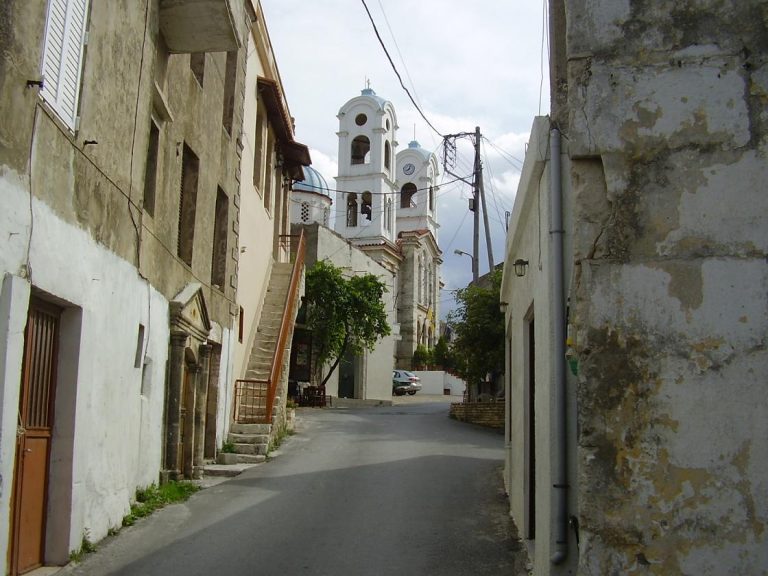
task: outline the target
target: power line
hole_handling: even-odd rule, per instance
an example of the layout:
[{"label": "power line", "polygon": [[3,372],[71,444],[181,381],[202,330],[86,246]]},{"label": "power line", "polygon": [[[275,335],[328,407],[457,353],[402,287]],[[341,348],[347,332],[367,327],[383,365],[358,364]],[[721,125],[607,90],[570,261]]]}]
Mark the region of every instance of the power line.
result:
[{"label": "power line", "polygon": [[377,38],[385,53],[389,62],[399,81],[401,86],[406,93],[418,112],[430,128],[442,138],[444,137],[427,118],[413,97],[411,93],[405,85],[402,78],[393,61],[381,37],[377,27],[365,0],[361,0],[362,3],[366,11]]},{"label": "power line", "polygon": [[[330,192],[338,192],[350,194],[352,193],[357,194],[363,194],[359,191],[345,190],[332,188],[325,186],[319,186],[308,184],[302,182],[300,186],[321,190],[326,190]],[[387,192],[374,192],[366,191],[374,195],[385,195],[383,196],[392,195],[399,195],[401,191]],[[462,178],[455,178],[457,179],[442,183],[439,186],[450,184],[463,180]],[[432,187],[416,188],[415,192],[430,190],[430,188],[434,189],[434,186]],[[301,189],[293,191],[300,192]]]},{"label": "power line", "polygon": [[518,158],[508,152],[504,150],[499,147],[489,139],[485,137],[482,138],[493,148],[505,159],[514,167],[521,171],[524,164],[524,162]]}]

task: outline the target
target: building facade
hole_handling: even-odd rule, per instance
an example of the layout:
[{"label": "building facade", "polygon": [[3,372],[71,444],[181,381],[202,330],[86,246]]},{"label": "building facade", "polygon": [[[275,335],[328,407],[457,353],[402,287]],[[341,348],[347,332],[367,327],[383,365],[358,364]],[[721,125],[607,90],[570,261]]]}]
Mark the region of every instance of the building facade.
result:
[{"label": "building facade", "polygon": [[438,340],[439,299],[441,252],[438,245],[437,193],[439,173],[436,156],[413,140],[406,149],[398,152],[396,113],[391,103],[377,95],[372,89],[367,88],[343,105],[339,112],[339,164],[337,180],[335,230],[352,244],[365,252],[395,274],[395,296],[400,336],[395,357],[395,367],[410,369],[413,354],[419,344],[431,348]]},{"label": "building facade", "polygon": [[763,375],[768,367],[765,345],[768,311],[765,221],[768,209],[762,184],[768,176],[766,157],[766,11],[761,1],[727,5],[709,1],[682,9],[678,3],[661,2],[642,10],[633,3],[555,0],[549,4],[552,27],[552,116],[535,119],[509,229],[506,262],[521,261],[520,275],[507,265],[501,290],[507,325],[507,482],[512,514],[530,548],[534,574],[760,574],[767,570],[768,450]]},{"label": "building facade", "polygon": [[[85,0],[11,1],[3,3],[0,68],[0,141],[0,235],[8,240],[0,251],[0,504],[0,554],[9,560],[2,573],[20,574],[42,565],[64,564],[85,539],[96,542],[121,523],[138,489],[168,478],[198,477],[227,431],[242,307],[245,300],[238,297],[242,192],[240,181],[245,101],[264,85],[271,101],[263,105],[271,130],[264,127],[264,173],[273,183],[272,201],[261,210],[282,215],[270,232],[266,260],[283,258],[276,239],[287,230],[286,178],[309,159],[292,139],[290,118],[279,100],[279,79],[273,69],[255,71],[248,56],[255,45],[263,62],[273,58],[257,1],[209,0],[191,2],[102,3]],[[253,102],[247,106],[249,136],[253,132],[252,112],[262,107]],[[265,277],[269,269],[258,259],[253,276]],[[255,243],[246,254],[253,255],[264,245]],[[279,171],[274,157],[286,158]]]}]

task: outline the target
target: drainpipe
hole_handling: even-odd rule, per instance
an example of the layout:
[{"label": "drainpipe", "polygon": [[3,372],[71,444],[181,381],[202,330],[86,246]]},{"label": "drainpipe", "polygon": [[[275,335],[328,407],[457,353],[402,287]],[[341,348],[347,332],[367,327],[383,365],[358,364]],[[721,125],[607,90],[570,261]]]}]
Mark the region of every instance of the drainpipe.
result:
[{"label": "drainpipe", "polygon": [[566,430],[565,389],[566,375],[564,285],[563,226],[561,172],[561,135],[559,130],[555,128],[550,131],[550,148],[551,152],[550,169],[551,186],[550,191],[551,208],[550,235],[552,246],[553,270],[553,299],[552,310],[554,326],[554,437],[555,461],[553,473],[555,504],[555,550],[551,557],[551,562],[556,565],[565,561],[568,551],[567,497],[566,442]]}]

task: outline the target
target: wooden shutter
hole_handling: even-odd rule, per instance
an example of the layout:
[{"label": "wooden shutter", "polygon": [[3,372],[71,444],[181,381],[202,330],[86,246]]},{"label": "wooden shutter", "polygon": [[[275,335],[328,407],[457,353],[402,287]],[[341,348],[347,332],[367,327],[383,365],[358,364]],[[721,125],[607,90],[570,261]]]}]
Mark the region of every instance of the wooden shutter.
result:
[{"label": "wooden shutter", "polygon": [[88,0],[50,0],[46,24],[42,68],[44,84],[40,94],[56,112],[70,129],[76,130],[77,108],[80,84]]}]

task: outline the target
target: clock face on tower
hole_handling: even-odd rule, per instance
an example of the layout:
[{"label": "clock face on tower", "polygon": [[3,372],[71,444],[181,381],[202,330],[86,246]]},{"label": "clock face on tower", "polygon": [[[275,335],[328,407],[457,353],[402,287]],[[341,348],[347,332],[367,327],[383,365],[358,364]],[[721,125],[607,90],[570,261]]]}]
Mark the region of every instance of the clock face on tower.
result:
[{"label": "clock face on tower", "polygon": [[415,170],[415,166],[411,163],[408,163],[403,166],[403,172],[405,175],[409,175],[413,174]]}]

